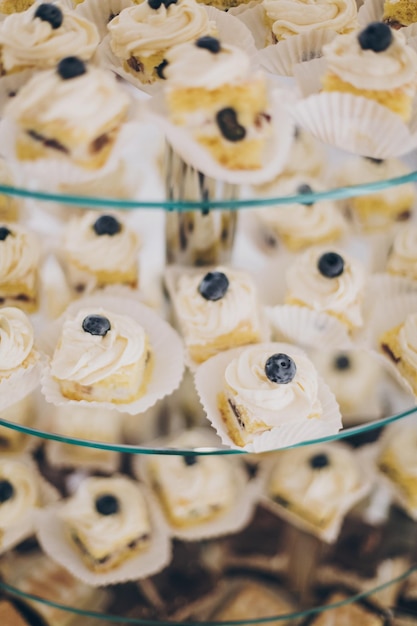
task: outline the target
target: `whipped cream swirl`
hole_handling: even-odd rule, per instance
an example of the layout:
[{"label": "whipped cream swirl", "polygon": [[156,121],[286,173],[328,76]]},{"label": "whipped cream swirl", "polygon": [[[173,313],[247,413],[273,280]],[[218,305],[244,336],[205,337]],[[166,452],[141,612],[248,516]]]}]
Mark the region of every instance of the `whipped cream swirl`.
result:
[{"label": "whipped cream swirl", "polygon": [[[360,263],[337,249],[330,249],[326,246],[310,248],[300,255],[286,273],[286,279],[288,290],[288,298],[298,300],[316,311],[331,313],[343,316],[354,326],[361,326],[363,322],[361,310],[361,300],[365,284],[365,273]],[[340,254],[344,260],[344,270],[340,276],[333,278],[328,278],[322,275],[318,268],[318,262],[321,256],[330,251]]]},{"label": "whipped cream swirl", "polygon": [[23,364],[23,363],[32,351],[34,340],[34,335],[32,326],[27,316],[19,309],[12,307],[0,308],[0,375],[4,375]]},{"label": "whipped cream swirl", "polygon": [[39,4],[35,3],[28,11],[10,14],[0,25],[0,40],[1,60],[6,72],[19,67],[35,67],[39,69],[44,69],[55,66],[62,58],[75,55],[85,60],[90,59],[99,43],[99,35],[95,24],[83,18],[73,11],[66,9],[63,5],[57,4],[63,13],[62,25],[58,28],[53,29],[50,23],[34,16]]},{"label": "whipped cream swirl", "polygon": [[357,32],[337,37],[330,43],[322,47],[327,62],[328,72],[335,74],[342,80],[359,89],[372,90],[391,90],[410,85],[410,95],[413,95],[417,79],[417,54],[411,47],[406,44],[405,36],[399,31],[392,30],[393,41],[385,51],[377,53],[371,50],[363,50],[359,44]]},{"label": "whipped cream swirl", "polygon": [[[73,527],[82,537],[88,548],[95,557],[99,558],[139,537],[150,536],[151,532],[149,512],[147,503],[139,485],[126,477],[115,476],[110,478],[94,477],[85,479],[79,487],[74,496],[67,500],[59,512],[59,516],[69,527]],[[97,499],[104,495],[112,495],[119,501],[119,509],[116,513],[109,515],[103,515],[98,512],[95,505]]]},{"label": "whipped cream swirl", "polygon": [[63,239],[63,248],[66,256],[78,266],[91,271],[110,271],[116,268],[132,267],[132,262],[136,264],[139,245],[138,238],[133,230],[128,229],[120,220],[118,215],[117,219],[121,225],[121,230],[113,235],[97,235],[93,227],[99,216],[98,212],[88,212],[82,216],[74,218],[70,221],[66,228]]},{"label": "whipped cream swirl", "polygon": [[224,296],[216,301],[206,300],[199,292],[198,288],[206,272],[199,273],[192,275],[184,275],[179,279],[176,290],[176,305],[181,322],[184,328],[187,345],[204,344],[217,336],[227,334],[235,330],[240,323],[250,320],[253,327],[260,330],[260,323],[258,309],[257,290],[252,280],[247,274],[228,268],[217,267],[215,271],[222,272],[226,275],[229,281],[229,286]]},{"label": "whipped cream swirl", "polygon": [[[95,310],[87,309],[80,310],[75,317],[64,322],[62,329],[62,336],[51,361],[51,375],[59,380],[73,381],[83,385],[92,385],[117,372],[122,368],[133,364],[139,361],[147,348],[147,336],[143,328],[133,319],[129,317],[108,312],[100,308]],[[90,315],[102,315],[110,321],[111,327],[105,336],[93,335],[83,330],[82,325],[84,318]]]},{"label": "whipped cream swirl", "polygon": [[127,59],[131,56],[149,56],[159,51],[168,49],[175,45],[193,41],[204,35],[215,34],[216,30],[214,22],[210,21],[205,7],[194,0],[178,0],[178,2],[171,4],[167,7],[162,3],[158,9],[151,8],[148,2],[142,2],[137,5],[126,8],[107,25],[110,33],[110,45],[113,52],[118,58]]},{"label": "whipped cream swirl", "polygon": [[417,278],[417,227],[414,225],[408,225],[397,232],[393,244],[392,250],[389,257],[387,265],[388,271],[397,274],[408,276],[411,278]]},{"label": "whipped cream swirl", "polygon": [[[291,347],[285,344],[259,344],[243,349],[240,354],[231,361],[226,368],[225,375],[226,388],[232,392],[233,397],[237,404],[244,406],[246,410],[272,428],[284,423],[307,418],[314,414],[320,414],[321,406],[318,396],[318,378],[316,370],[310,360],[304,354],[297,351],[292,352]],[[274,353],[287,353],[296,364],[296,372],[292,381],[285,384],[275,383],[268,379],[265,372],[265,365],[267,361]]]},{"label": "whipped cream swirl", "polygon": [[24,281],[32,284],[36,279],[37,268],[40,261],[40,246],[37,236],[16,224],[6,226],[11,233],[5,239],[0,241],[0,286],[14,282],[18,283]]},{"label": "whipped cream swirl", "polygon": [[277,40],[283,40],[294,35],[321,29],[327,29],[342,33],[347,33],[357,28],[357,6],[355,0],[263,0],[263,6],[269,19],[272,23],[272,30]]},{"label": "whipped cream swirl", "polygon": [[399,332],[398,338],[401,352],[401,358],[405,360],[412,368],[417,369],[417,313],[407,315],[407,317]]},{"label": "whipped cream swirl", "polygon": [[0,460],[0,481],[8,481],[12,486],[14,491],[12,497],[4,502],[0,503],[0,529],[5,530],[12,528],[21,521],[23,516],[29,512],[32,508],[37,506],[39,497],[38,478],[32,467],[21,461],[4,458]]},{"label": "whipped cream swirl", "polygon": [[[268,490],[272,497],[276,495],[288,495],[291,502],[298,503],[305,509],[313,512],[315,516],[326,519],[335,515],[343,501],[362,486],[360,470],[354,456],[351,451],[338,443],[330,445],[309,446],[278,452],[277,460],[271,474]],[[328,464],[319,468],[313,468],[312,461],[316,455],[325,455]]]},{"label": "whipped cream swirl", "polygon": [[203,88],[211,90],[230,83],[238,82],[247,78],[250,72],[250,60],[246,53],[241,49],[232,45],[222,44],[219,52],[215,54],[206,49],[197,47],[194,43],[184,43],[173,48],[167,52],[166,57],[168,64],[164,69],[164,76],[166,77],[168,86],[177,87]]}]

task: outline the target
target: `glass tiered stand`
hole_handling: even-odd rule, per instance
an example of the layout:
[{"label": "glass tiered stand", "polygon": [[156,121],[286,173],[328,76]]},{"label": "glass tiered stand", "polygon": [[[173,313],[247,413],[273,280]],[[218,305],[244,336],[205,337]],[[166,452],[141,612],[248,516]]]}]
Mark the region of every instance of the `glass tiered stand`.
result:
[{"label": "glass tiered stand", "polygon": [[[338,541],[331,545],[292,529],[259,504],[249,525],[243,530],[228,536],[195,542],[173,540],[173,559],[166,569],[154,576],[105,588],[105,600],[98,603],[54,594],[54,585],[40,590],[20,584],[19,563],[28,558],[36,578],[37,559],[45,558],[34,538],[25,541],[0,558],[0,593],[18,606],[31,623],[83,626],[110,624],[230,624],[307,624],[321,614],[329,615],[329,620],[318,623],[332,625],[332,604],[326,604],[327,593],[335,581],[321,576],[326,564],[338,562],[340,568],[350,572],[337,605],[371,602],[384,611],[390,624],[417,624],[417,584],[412,576],[417,567],[417,525],[400,509],[376,492],[365,508],[354,509],[346,516]],[[169,319],[170,306],[161,281],[165,265],[175,263],[185,266],[233,263],[258,275],[266,304],[275,305],[270,259],[256,248],[245,225],[247,216],[264,207],[290,205],[307,197],[301,196],[239,199],[236,187],[229,185],[217,186],[190,168],[181,174],[188,184],[178,186],[169,151],[166,164],[166,201],[142,202],[94,197],[55,195],[0,185],[0,193],[20,199],[34,228],[39,227],[46,239],[51,237],[50,228],[73,213],[88,209],[123,211],[137,227],[143,243],[140,260],[141,280],[145,301]],[[99,471],[102,475],[116,470],[130,475],[136,455],[241,455],[249,473],[256,476],[257,457],[222,447],[186,450],[157,447],[148,443],[181,429],[208,425],[188,380],[184,380],[179,390],[142,415],[128,417],[111,442],[76,438],[64,434],[51,425],[44,407],[31,427],[0,419],[1,432],[16,431],[29,442],[29,449],[44,476],[66,495],[86,473],[97,473],[78,464],[77,468],[56,469],[48,464],[45,448],[55,443],[102,455],[111,469]],[[265,607],[266,613],[230,621],[216,620],[214,609],[220,597],[219,589],[243,580],[262,582],[284,595],[290,608],[276,616]],[[412,420],[417,409],[412,402],[400,404],[390,402],[388,394],[384,417],[369,422],[365,413],[358,425],[347,427],[325,441],[341,440],[354,448],[378,439],[388,424],[402,420]],[[417,153],[409,157],[412,173],[404,177],[347,188],[333,188],[312,195],[311,201],[325,198],[339,200],[417,181]],[[52,268],[47,278],[44,297],[52,315],[58,315],[66,297]],[[400,607],[408,588],[407,614]],[[410,609],[414,600],[416,613]]]}]

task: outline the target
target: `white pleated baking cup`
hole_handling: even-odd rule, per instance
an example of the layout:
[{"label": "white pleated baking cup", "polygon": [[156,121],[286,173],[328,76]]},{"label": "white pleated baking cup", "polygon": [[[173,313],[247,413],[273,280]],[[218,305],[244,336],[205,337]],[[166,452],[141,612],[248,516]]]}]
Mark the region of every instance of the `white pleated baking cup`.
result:
[{"label": "white pleated baking cup", "polygon": [[26,366],[17,368],[14,372],[0,380],[0,411],[1,411],[21,400],[31,392],[38,387],[40,380],[43,363],[42,356],[33,348],[33,362]]},{"label": "white pleated baking cup", "polygon": [[276,74],[282,76],[293,76],[295,65],[321,57],[323,45],[330,43],[338,34],[334,31],[320,29],[295,35],[268,47],[258,52],[256,59],[262,68],[272,74]]},{"label": "white pleated baking cup", "polygon": [[[251,34],[247,27],[239,20],[226,12],[221,11],[213,7],[205,6],[204,8],[208,14],[208,18],[214,22],[218,33],[218,37],[222,43],[233,45],[243,49],[253,61],[254,65],[257,51]],[[123,61],[114,54],[110,46],[111,38],[109,33],[104,38],[99,46],[96,57],[99,64],[104,67],[111,70],[138,89],[150,95],[158,94],[163,88],[164,80],[157,81],[151,84],[145,83],[140,80],[140,76],[127,71],[124,67]]]},{"label": "white pleated baking cup", "polygon": [[406,296],[415,296],[417,300],[417,281],[397,275],[386,273],[375,273],[370,277],[369,286],[371,297],[375,302],[385,302],[387,298],[394,298]]},{"label": "white pleated baking cup", "polygon": [[[178,281],[183,275],[191,276],[202,273],[201,268],[188,268],[180,266],[172,265],[165,270],[164,279],[166,287],[174,309],[176,326],[181,329],[181,317],[178,308],[178,302],[177,298],[178,288]],[[258,313],[260,320],[260,338],[262,342],[269,341],[270,337],[269,324],[262,307],[260,305]],[[195,362],[190,355],[185,344],[185,365],[194,373],[199,366],[199,363]],[[212,267],[208,266],[204,268],[205,273],[219,266]],[[252,279],[255,278],[250,275]]]},{"label": "white pleated baking cup", "polygon": [[353,344],[346,327],[337,319],[325,313],[314,311],[306,307],[287,305],[266,307],[265,312],[270,325],[273,341],[289,343],[305,349],[317,349],[323,346],[330,350],[345,349],[352,348]]},{"label": "white pleated baking cup", "polygon": [[[379,340],[383,333],[403,323],[408,315],[413,313],[417,313],[417,295],[396,295],[390,296],[388,288],[383,297],[379,296],[375,307],[369,321],[367,328],[367,340],[368,344],[382,364],[384,365],[391,375],[410,396],[410,408],[414,405],[417,397],[414,393],[411,386],[408,382],[400,373],[394,362],[386,355],[382,351],[379,344]],[[394,286],[394,295],[396,287]]]},{"label": "white pleated baking cup", "polygon": [[234,184],[260,184],[268,181],[281,172],[285,167],[294,137],[294,125],[287,107],[287,93],[279,89],[272,89],[270,95],[272,123],[272,135],[267,139],[263,153],[261,169],[241,170],[228,169],[217,162],[207,149],[196,141],[190,131],[183,127],[177,126],[170,121],[164,94],[158,94],[146,103],[150,114],[165,132],[168,141],[176,153],[187,163],[197,170],[214,179]]},{"label": "white pleated baking cup", "polygon": [[20,161],[16,154],[16,146],[17,126],[9,120],[3,119],[0,123],[0,140],[3,153],[7,159],[16,184],[20,184],[30,190],[59,191],[61,185],[75,185],[79,183],[92,183],[98,178],[112,175],[113,171],[119,167],[121,161],[125,162],[127,167],[134,170],[138,179],[138,186],[146,181],[150,168],[155,165],[150,160],[142,158],[143,154],[149,149],[149,126],[147,120],[126,122],[121,129],[108,159],[102,167],[95,169],[84,169],[75,165],[68,158],[45,158],[34,160]]},{"label": "white pleated baking cup", "polygon": [[[3,529],[0,545],[0,554],[3,554],[17,545],[21,542],[35,534],[36,528],[35,517],[39,509],[35,507],[30,507],[20,519],[16,521],[12,527],[7,529]],[[37,481],[39,488],[39,506],[44,507],[56,503],[60,498],[58,491],[40,475],[36,465],[29,456],[17,454],[15,455],[11,454],[6,457],[11,460],[15,460],[23,463],[29,467],[35,480]]]},{"label": "white pleated baking cup", "polygon": [[299,92],[303,98],[319,93],[322,89],[321,84],[321,78],[327,67],[327,62],[324,57],[320,57],[311,60],[298,63],[293,68],[293,72]]},{"label": "white pleated baking cup", "polygon": [[251,0],[248,2],[242,2],[237,4],[237,6],[231,7],[228,11],[231,15],[236,16],[240,15],[250,9],[260,4],[261,0]]},{"label": "white pleated baking cup", "polygon": [[248,28],[252,35],[255,43],[256,48],[260,50],[266,47],[268,41],[272,41],[272,34],[267,27],[265,17],[265,11],[261,3],[251,3],[248,5],[243,5],[230,9],[229,13],[241,21]]},{"label": "white pleated baking cup", "polygon": [[[358,12],[358,20],[360,28],[365,28],[369,23],[382,21],[384,10],[384,0],[365,0]],[[417,35],[417,24],[410,24],[412,25],[400,29],[400,32],[408,39]]]},{"label": "white pleated baking cup", "polygon": [[167,566],[171,559],[171,545],[167,527],[153,496],[145,487],[141,486],[145,495],[150,517],[151,527],[151,538],[149,546],[140,553],[126,560],[112,570],[101,573],[96,573],[89,569],[84,563],[81,556],[67,538],[65,524],[58,514],[62,503],[47,508],[36,515],[37,538],[44,552],[53,560],[69,571],[72,575],[86,584],[97,587],[125,582],[129,580],[137,580],[156,574]]},{"label": "white pleated baking cup", "polygon": [[[366,498],[370,492],[375,478],[375,472],[370,472],[370,462],[363,463],[358,454],[356,454],[348,448],[356,459],[356,463],[360,463],[362,482],[355,491],[346,495],[335,514],[328,524],[325,528],[320,528],[294,512],[272,500],[267,493],[262,497],[260,501],[262,505],[274,514],[283,519],[288,523],[300,530],[316,536],[326,543],[334,543],[337,539],[340,532],[345,515],[357,504]],[[337,447],[343,446],[346,450],[347,446],[336,441],[333,445]],[[273,459],[267,462],[271,471],[274,465]],[[265,482],[265,488],[267,492],[268,478]]]},{"label": "white pleated baking cup", "polygon": [[51,323],[42,339],[42,344],[47,355],[51,358],[59,338],[63,323],[69,317],[75,316],[78,311],[87,308],[101,308],[120,315],[128,315],[143,327],[148,336],[153,356],[153,368],[146,392],[141,398],[130,403],[116,404],[108,402],[91,402],[83,400],[70,400],[62,395],[58,382],[51,375],[49,362],[44,366],[41,378],[41,389],[46,401],[58,406],[63,405],[98,407],[115,410],[133,415],[141,413],[153,406],[157,401],[170,394],[177,389],[183,376],[184,368],[184,351],[182,342],[175,330],[154,311],[136,300],[127,298],[122,299],[96,294],[76,301],[70,305],[64,315],[55,322]]},{"label": "white pleated baking cup", "polygon": [[[240,531],[250,522],[258,499],[261,492],[261,484],[257,477],[250,480],[241,460],[229,457],[222,457],[233,467],[234,475],[236,500],[227,510],[222,512],[213,520],[195,523],[189,527],[178,527],[174,525],[166,517],[166,522],[169,527],[172,536],[183,541],[197,541],[221,536]],[[195,428],[191,431],[195,433],[201,443],[197,449],[224,448],[215,432],[207,428]],[[152,489],[152,479],[149,472],[149,465],[150,461],[146,456],[135,455],[132,468],[133,474]],[[159,438],[149,443],[151,448],[170,447],[170,443],[175,439],[175,434],[168,437]],[[160,507],[162,515],[166,516],[157,494],[154,494]]]},{"label": "white pleated baking cup", "polygon": [[384,159],[400,156],[413,150],[417,145],[417,136],[410,130],[412,122],[407,126],[400,117],[387,108],[369,99],[346,93],[332,92],[312,95],[297,102],[291,110],[295,123],[323,142],[348,152],[374,158]]},{"label": "white pleated baking cup", "polygon": [[[195,376],[196,389],[209,421],[223,442],[231,448],[257,453],[265,452],[293,446],[299,443],[333,435],[337,433],[342,427],[342,422],[339,407],[333,394],[325,383],[319,377],[318,384],[318,398],[322,406],[322,414],[320,418],[308,418],[292,420],[274,428],[255,437],[253,442],[239,447],[230,437],[218,406],[218,395],[224,391],[224,376],[226,368],[230,362],[246,349],[245,347],[231,350],[218,354],[199,366]],[[283,343],[270,343],[264,344],[273,353],[282,352],[292,354],[305,354],[302,350],[294,346]]]},{"label": "white pleated baking cup", "polygon": [[84,0],[75,7],[75,13],[89,20],[95,24],[98,30],[100,38],[101,39],[108,33],[107,25],[111,18],[117,15],[125,8],[126,8],[135,4],[130,0]]}]

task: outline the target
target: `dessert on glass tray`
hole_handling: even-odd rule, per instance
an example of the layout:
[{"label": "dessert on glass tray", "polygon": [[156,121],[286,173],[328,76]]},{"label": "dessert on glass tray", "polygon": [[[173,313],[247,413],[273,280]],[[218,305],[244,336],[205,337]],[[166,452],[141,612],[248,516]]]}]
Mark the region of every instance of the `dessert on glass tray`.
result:
[{"label": "dessert on glass tray", "polygon": [[396,234],[389,253],[386,270],[390,274],[407,278],[411,280],[417,280],[417,228],[414,224],[401,227]]},{"label": "dessert on glass tray", "polygon": [[5,108],[4,119],[16,126],[16,133],[14,150],[19,161],[35,161],[42,158],[50,158],[62,159],[88,170],[98,169],[105,164],[124,123],[127,119],[130,102],[129,96],[120,86],[112,73],[92,65],[87,66],[79,57],[66,57],[60,61],[56,68],[40,72],[31,78]]},{"label": "dessert on glass tray", "polygon": [[200,37],[217,34],[215,23],[209,20],[208,14],[205,8],[195,0],[149,0],[123,9],[107,26],[110,36],[110,47],[116,57],[122,61],[125,71],[136,77],[143,83],[152,83],[165,78],[164,71],[166,64],[165,55],[173,46],[188,42],[193,42]]},{"label": "dessert on glass tray", "polygon": [[150,544],[152,531],[148,505],[139,484],[126,477],[114,476],[110,478],[100,477],[89,477],[82,482],[73,496],[66,500],[59,512],[59,517],[64,523],[68,539],[77,551],[88,568],[95,572],[105,572],[113,569],[128,559],[145,550]]},{"label": "dessert on glass tray", "polygon": [[33,328],[29,319],[20,309],[12,307],[5,307],[0,309],[0,382],[11,377],[14,374],[26,371],[39,360],[39,355],[34,346],[34,333]]},{"label": "dessert on glass tray", "polygon": [[416,395],[417,393],[417,362],[416,351],[417,313],[412,313],[407,315],[404,321],[398,325],[385,331],[379,339],[379,345],[380,349],[394,364],[398,371],[409,384]]},{"label": "dessert on glass tray", "polygon": [[141,397],[145,393],[152,369],[152,352],[147,334],[141,325],[130,317],[109,312],[99,308],[94,310],[84,309],[64,321],[59,341],[51,360],[51,375],[57,381],[63,396],[67,399],[103,402],[111,402],[117,404],[129,403]]},{"label": "dessert on glass tray", "polygon": [[99,42],[99,36],[96,26],[73,11],[66,8],[58,3],[36,3],[26,11],[9,15],[0,25],[0,75],[8,75],[28,69],[40,70],[54,67],[62,58],[75,55],[84,60],[88,60],[92,57]]},{"label": "dessert on glass tray", "polygon": [[0,304],[8,306],[15,306],[30,314],[38,310],[39,290],[39,268],[41,257],[40,245],[37,236],[18,224],[2,224],[0,230]]},{"label": "dessert on glass tray", "polygon": [[216,38],[207,36],[199,38],[195,43],[184,43],[170,49],[166,55],[166,64],[163,71],[166,82],[164,86],[166,101],[171,121],[189,131],[197,142],[206,149],[217,162],[230,170],[255,170],[261,168],[263,152],[267,139],[272,135],[271,115],[266,78],[262,73],[252,71],[250,64],[250,59],[244,51],[238,47],[222,43]]},{"label": "dessert on glass tray", "polygon": [[62,241],[62,246],[58,252],[68,282],[73,292],[79,294],[109,285],[121,284],[134,288],[138,287],[138,261],[139,239],[135,232],[125,224],[119,216],[93,211],[75,217],[65,226]]},{"label": "dessert on glass tray", "polygon": [[405,38],[400,32],[394,31],[387,25],[381,22],[374,22],[359,32],[339,36],[323,47],[323,54],[327,64],[327,69],[322,79],[323,92],[341,92],[370,99],[387,108],[399,116],[406,122],[410,121],[412,110],[412,103],[417,87],[417,54],[411,46],[407,45]]}]

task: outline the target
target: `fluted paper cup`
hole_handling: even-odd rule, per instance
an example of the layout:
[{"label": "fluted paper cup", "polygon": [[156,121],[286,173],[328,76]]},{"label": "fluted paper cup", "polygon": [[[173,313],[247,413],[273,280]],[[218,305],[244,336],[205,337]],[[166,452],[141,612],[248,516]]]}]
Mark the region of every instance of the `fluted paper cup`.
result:
[{"label": "fluted paper cup", "polygon": [[107,33],[107,25],[110,20],[117,15],[124,9],[134,4],[133,0],[84,0],[75,7],[75,12],[79,15],[95,23],[101,40]]}]

